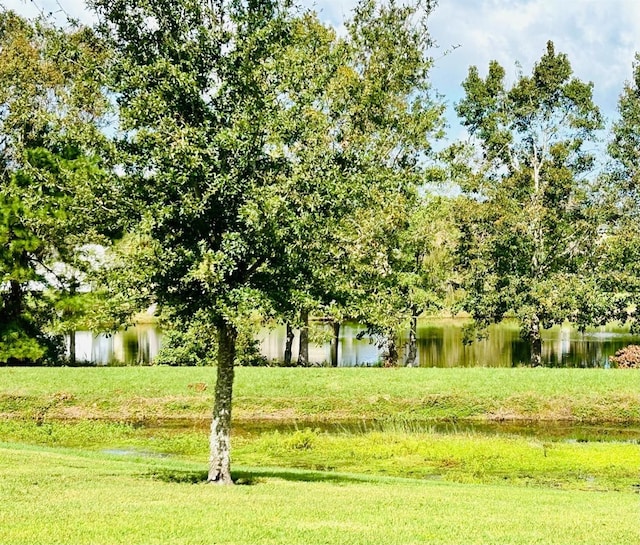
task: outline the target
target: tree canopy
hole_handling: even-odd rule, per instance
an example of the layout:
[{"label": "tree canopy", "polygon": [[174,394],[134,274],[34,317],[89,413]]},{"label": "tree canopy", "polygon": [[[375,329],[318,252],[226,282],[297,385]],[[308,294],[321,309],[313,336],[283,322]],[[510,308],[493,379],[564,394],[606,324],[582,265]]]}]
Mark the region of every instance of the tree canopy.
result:
[{"label": "tree canopy", "polygon": [[466,95],[455,108],[472,138],[467,165],[460,180],[460,186],[466,198],[462,199],[459,216],[461,233],[459,251],[461,267],[466,271],[466,308],[481,325],[499,321],[511,311],[521,320],[523,336],[532,342],[532,364],[540,366],[540,328],[570,320],[579,324],[598,323],[605,317],[594,312],[597,289],[592,274],[594,251],[598,244],[598,217],[592,204],[592,181],[587,177],[595,159],[586,144],[595,139],[597,130],[602,128],[602,117],[592,99],[592,85],[574,77],[567,55],[556,52],[553,43],[549,42],[545,53],[535,65],[530,76],[521,74],[510,89],[504,84],[505,70],[496,62],[491,62],[486,78],[481,78],[476,67],[471,67],[463,85]]},{"label": "tree canopy", "polygon": [[101,77],[103,64],[108,54],[93,31],[84,27],[64,32],[41,20],[30,22],[10,11],[0,12],[0,163],[0,272],[3,288],[0,303],[0,361],[19,363],[55,361],[62,356],[60,342],[51,335],[56,325],[63,330],[78,304],[74,296],[83,272],[89,265],[86,245],[103,239],[110,231],[107,225],[108,176],[104,168],[110,146],[101,128],[108,109],[108,101],[102,90]]},{"label": "tree canopy", "polygon": [[640,57],[637,53],[633,69],[633,79],[625,84],[618,103],[619,117],[613,125],[611,139],[607,150],[612,162],[608,171],[604,174],[602,190],[609,214],[608,221],[603,233],[606,243],[603,248],[600,275],[602,284],[606,286],[613,309],[612,318],[625,322],[630,321],[635,331],[640,327],[638,312],[640,300],[640,173],[639,169],[640,149]]}]

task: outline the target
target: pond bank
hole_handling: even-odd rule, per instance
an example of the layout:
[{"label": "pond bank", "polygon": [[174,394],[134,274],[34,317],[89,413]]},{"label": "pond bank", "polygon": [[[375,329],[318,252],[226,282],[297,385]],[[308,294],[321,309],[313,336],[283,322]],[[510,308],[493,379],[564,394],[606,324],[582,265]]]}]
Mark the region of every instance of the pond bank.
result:
[{"label": "pond bank", "polygon": [[[236,377],[233,415],[236,421],[289,420],[339,422],[359,420],[435,421],[554,421],[640,423],[640,371],[606,369],[468,369],[238,368]],[[208,421],[213,402],[214,368],[129,367],[125,368],[3,368],[0,389],[0,418],[57,419],[85,419],[142,422],[155,420],[184,419]]]}]

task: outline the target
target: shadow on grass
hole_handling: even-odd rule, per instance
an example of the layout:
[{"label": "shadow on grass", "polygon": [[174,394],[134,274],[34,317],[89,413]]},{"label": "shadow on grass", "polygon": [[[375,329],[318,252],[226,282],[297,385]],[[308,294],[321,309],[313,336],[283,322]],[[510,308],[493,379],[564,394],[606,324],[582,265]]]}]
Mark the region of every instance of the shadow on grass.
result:
[{"label": "shadow on grass", "polygon": [[[296,482],[324,482],[341,484],[350,483],[360,483],[369,481],[369,478],[352,475],[323,471],[269,468],[238,470],[232,472],[232,477],[236,485],[254,485],[263,483],[270,479],[279,479]],[[147,476],[162,482],[175,483],[198,484],[207,482],[207,471],[195,471],[169,469],[165,470],[157,470]]]}]

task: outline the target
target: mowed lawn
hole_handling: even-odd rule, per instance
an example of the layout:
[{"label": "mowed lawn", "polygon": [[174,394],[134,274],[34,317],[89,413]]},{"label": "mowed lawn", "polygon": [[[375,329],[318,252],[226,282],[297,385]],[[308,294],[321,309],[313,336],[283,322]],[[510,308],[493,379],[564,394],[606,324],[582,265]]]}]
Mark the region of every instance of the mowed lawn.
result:
[{"label": "mowed lawn", "polygon": [[[527,419],[624,422],[640,422],[640,372],[636,370],[599,369],[461,368],[444,369],[280,368],[239,368],[236,372],[234,400],[234,418],[241,420],[268,418],[339,420],[365,418],[440,419],[485,419],[498,420]],[[160,418],[209,418],[212,405],[215,368],[129,367],[121,368],[0,368],[0,415],[31,416],[35,417],[137,420]]]},{"label": "mowed lawn", "polygon": [[566,491],[535,487],[466,484],[374,477],[347,474],[255,468],[244,468],[235,475],[248,484],[224,487],[192,482],[192,476],[205,469],[200,465],[157,458],[143,458],[3,444],[0,448],[0,543],[31,544],[393,544],[427,543],[438,544],[612,544],[627,545],[640,542],[639,497],[635,493]]},{"label": "mowed lawn", "polygon": [[[143,544],[285,544],[431,543],[436,544],[640,544],[640,447],[637,441],[564,441],[515,436],[430,432],[414,422],[448,422],[522,419],[581,422],[611,422],[636,429],[640,420],[640,374],[636,370],[524,369],[238,369],[234,412],[238,427],[263,419],[300,421],[299,429],[240,432],[233,436],[235,487],[206,485],[207,435],[205,426],[212,402],[214,368],[0,368],[0,543],[21,544]],[[329,432],[314,423],[360,420],[377,423],[358,432],[344,428]],[[177,427],[153,425],[158,421],[177,420]]]}]

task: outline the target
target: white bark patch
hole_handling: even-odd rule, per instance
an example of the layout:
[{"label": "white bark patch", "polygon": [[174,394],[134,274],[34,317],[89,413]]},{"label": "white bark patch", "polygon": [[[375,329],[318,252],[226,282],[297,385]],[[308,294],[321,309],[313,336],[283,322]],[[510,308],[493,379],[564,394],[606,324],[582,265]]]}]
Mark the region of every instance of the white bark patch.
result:
[{"label": "white bark patch", "polygon": [[225,417],[229,418],[225,411],[220,411],[223,413],[218,417],[214,417],[211,425],[209,470],[208,481],[223,484],[232,484],[232,479],[228,469],[230,466],[230,455],[229,432],[224,425]]}]

